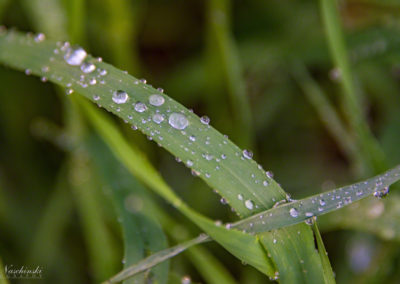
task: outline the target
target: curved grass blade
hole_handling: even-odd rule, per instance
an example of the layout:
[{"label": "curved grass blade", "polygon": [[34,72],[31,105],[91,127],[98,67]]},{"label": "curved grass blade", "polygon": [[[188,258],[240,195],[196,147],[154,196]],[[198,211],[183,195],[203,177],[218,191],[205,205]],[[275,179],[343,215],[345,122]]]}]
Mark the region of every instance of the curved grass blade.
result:
[{"label": "curved grass blade", "polygon": [[[34,38],[15,32],[3,32],[0,36],[0,60],[4,63],[18,69],[30,68],[29,72],[42,76],[58,84],[75,90],[92,100],[102,105],[125,120],[134,122],[140,130],[182,160],[212,187],[224,197],[240,216],[247,216],[271,207],[277,202],[286,198],[283,190],[265,171],[252,160],[248,151],[242,151],[229,140],[206,123],[206,118],[202,120],[179,104],[148,85],[121,71],[89,56],[81,49],[70,48],[67,44],[59,45],[50,41],[38,41]],[[119,147],[117,150],[121,159],[140,178],[199,225],[205,232],[212,232],[212,237],[238,257],[269,275],[274,274],[275,270],[263,249],[259,245],[256,238],[243,233],[230,231],[216,226],[210,221],[196,213],[184,204],[160,178],[147,175],[125,156],[130,150]],[[320,281],[323,274],[319,274],[321,264],[317,262],[310,229],[304,225],[299,225],[293,232],[288,229],[277,232],[282,239],[289,238],[291,234],[300,230],[304,231],[303,238],[290,239],[293,247],[283,247],[272,257],[288,256],[287,261],[299,263],[304,259],[308,261],[295,269],[285,270],[287,266],[279,267],[281,277],[297,272],[296,278],[302,279],[316,276],[315,282]],[[65,59],[74,65],[76,61],[69,60],[76,52],[80,56],[84,55],[87,63],[92,63],[96,70],[93,74],[84,74],[80,68],[67,64]],[[270,250],[273,245],[273,237],[266,232],[260,240]],[[163,98],[164,104],[156,106],[149,104],[149,95],[156,95]],[[316,272],[314,276],[304,275],[304,270]],[[229,233],[233,237],[226,240]],[[291,253],[295,247],[296,254]],[[243,250],[247,246],[251,249]],[[303,269],[306,265],[310,269]],[[123,90],[122,95],[118,90]]]},{"label": "curved grass blade", "polygon": [[[87,148],[94,162],[94,166],[98,169],[99,175],[99,179],[103,181],[102,184],[107,186],[107,191],[112,200],[122,227],[124,243],[124,268],[128,267],[152,253],[163,249],[167,247],[167,240],[157,220],[144,210],[134,205],[135,201],[139,202],[145,198],[145,190],[139,183],[132,179],[130,173],[118,163],[100,139],[96,137],[89,137],[86,141]],[[134,279],[130,279],[129,283],[147,283],[148,281],[160,283],[166,283],[168,276],[169,263],[164,261],[163,265],[156,268],[149,273],[139,275]]]},{"label": "curved grass blade", "polygon": [[317,225],[316,224],[315,219],[313,222],[313,230],[315,235],[319,253],[321,260],[323,266],[325,283],[330,284],[334,284],[336,283],[330,262],[326,252],[324,244]]},{"label": "curved grass blade", "polygon": [[182,252],[188,248],[196,244],[203,243],[206,241],[210,241],[210,239],[207,235],[203,234],[196,238],[175,246],[151,255],[148,257],[140,261],[134,265],[129,267],[122,271],[103,283],[115,283],[120,282],[134,275],[147,270],[165,261]]},{"label": "curved grass blade", "polygon": [[[226,224],[226,227],[239,230],[243,230],[249,233],[255,233],[273,230],[281,227],[278,226],[289,226],[312,219],[330,212],[342,209],[342,208],[362,199],[386,190],[386,188],[400,179],[400,165],[382,174],[364,181],[340,188],[321,194],[312,196],[307,198],[289,203],[283,206],[277,207],[247,218],[232,224]],[[202,238],[198,237],[175,247],[161,251],[152,256],[152,261],[148,260],[142,260],[141,263],[146,263],[148,269],[164,260],[160,257],[168,253],[172,257],[191,246],[205,242],[210,241],[211,237],[206,237]],[[316,236],[324,271],[325,283],[334,283],[332,276],[329,260],[326,256],[320,234],[317,226],[313,224],[314,229]],[[130,271],[137,271],[136,264],[130,268]],[[281,241],[276,237],[272,243],[276,244]],[[296,207],[296,211],[291,210]],[[280,219],[276,223],[275,219]]]}]

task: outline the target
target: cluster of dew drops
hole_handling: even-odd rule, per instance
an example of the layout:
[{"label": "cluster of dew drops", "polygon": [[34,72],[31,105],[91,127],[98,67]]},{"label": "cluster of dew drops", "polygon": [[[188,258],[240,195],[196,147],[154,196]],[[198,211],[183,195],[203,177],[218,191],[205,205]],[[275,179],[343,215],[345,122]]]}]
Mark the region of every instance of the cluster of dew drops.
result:
[{"label": "cluster of dew drops", "polygon": [[[83,48],[71,46],[68,42],[58,42],[57,47],[52,51],[56,55],[62,55],[64,60],[68,65],[78,67],[82,73],[76,83],[84,88],[100,84],[106,84],[104,79],[107,74],[107,70],[98,68],[95,63],[87,60],[88,54]],[[145,123],[151,121],[159,125],[166,120],[171,127],[182,132],[189,126],[189,120],[185,114],[177,112],[172,112],[168,109],[168,118],[157,109],[155,113],[147,120],[143,118],[141,123]],[[164,89],[158,88],[158,93],[149,95],[148,102],[139,102],[133,103],[134,110],[139,113],[143,113],[148,110],[148,105],[155,107],[162,107],[167,100],[162,94]],[[129,94],[123,90],[113,90],[111,99],[116,105],[116,112],[120,111],[120,106],[129,102]],[[250,199],[245,199],[242,194],[238,194],[237,199],[243,202],[243,204],[249,211],[259,207]],[[266,173],[266,178],[263,180],[255,180],[255,183],[259,183],[265,187],[269,186],[270,180],[274,175],[269,171],[265,172],[260,165],[259,169]],[[222,153],[219,158],[207,153],[203,153],[202,157],[208,161],[214,160],[218,162],[227,159],[227,155]],[[251,160],[254,154],[249,150],[244,149],[241,153],[236,153],[237,157],[240,155],[242,160]],[[200,121],[204,126],[209,127],[210,119],[208,116],[201,116]],[[33,37],[35,42],[39,43],[45,40],[45,35],[40,33]],[[66,94],[68,95],[73,94],[72,83],[67,83]],[[100,105],[101,97],[98,95],[93,95],[92,99]],[[194,166],[194,161],[189,159],[184,163],[191,168]],[[48,66],[44,66],[41,71],[45,74],[50,71]],[[193,135],[189,135],[190,142],[195,142],[197,138]],[[141,83],[145,84],[147,80],[141,79],[134,83],[137,84]],[[192,168],[192,175],[197,176],[201,174]],[[27,68],[25,72],[28,76],[33,72]],[[221,198],[221,204],[228,204],[227,200]],[[101,57],[91,61],[103,62]],[[205,144],[210,144],[210,137],[207,137]],[[41,81],[46,82],[48,77],[43,76]],[[203,175],[207,178],[211,177],[210,172]],[[227,139],[224,139],[224,144],[228,144]],[[132,129],[136,130],[137,126],[133,125]],[[50,61],[54,61],[54,57],[50,57]],[[132,114],[127,117],[133,119]],[[253,173],[251,178],[256,178]],[[60,76],[57,80],[62,81]],[[163,136],[157,137],[162,140]],[[217,165],[216,170],[221,168]],[[223,138],[228,138],[226,134]],[[150,135],[148,140],[152,140]],[[186,147],[184,151],[189,151]],[[180,162],[179,157],[176,161]]]}]

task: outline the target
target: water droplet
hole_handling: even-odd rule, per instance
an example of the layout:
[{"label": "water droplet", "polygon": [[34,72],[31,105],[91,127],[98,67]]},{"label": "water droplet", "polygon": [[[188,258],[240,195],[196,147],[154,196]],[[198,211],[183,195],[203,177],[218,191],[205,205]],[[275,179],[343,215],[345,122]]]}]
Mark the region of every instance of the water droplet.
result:
[{"label": "water droplet", "polygon": [[239,200],[243,200],[243,195],[242,194],[238,194],[238,198]]},{"label": "water droplet", "polygon": [[273,177],[273,173],[271,171],[267,171],[266,174],[267,177],[272,179]]},{"label": "water droplet", "polygon": [[82,48],[81,47],[74,49],[69,47],[64,57],[65,61],[70,65],[74,66],[81,65],[84,60],[87,56],[87,54],[85,50]]},{"label": "water droplet", "polygon": [[93,100],[96,101],[100,100],[100,96],[98,95],[93,95]]},{"label": "water droplet", "polygon": [[270,185],[269,184],[269,183],[266,179],[264,182],[263,180],[263,185],[266,186]]},{"label": "water droplet", "polygon": [[107,70],[103,69],[99,69],[99,73],[101,76],[105,76],[107,74]]},{"label": "water droplet", "polygon": [[73,89],[69,88],[68,87],[65,91],[66,95],[71,95],[73,93]]},{"label": "water droplet", "polygon": [[152,118],[152,119],[155,123],[159,124],[164,121],[164,117],[160,114],[154,114]]},{"label": "water droplet", "polygon": [[276,244],[277,243],[277,239],[273,239],[273,243]]},{"label": "water droplet", "polygon": [[324,199],[320,199],[319,203],[320,203],[321,206],[325,206],[326,204],[325,200]]},{"label": "water droplet", "polygon": [[193,165],[193,161],[189,160],[188,159],[186,163],[188,167],[192,167]]},{"label": "water droplet", "polygon": [[389,187],[386,187],[380,190],[375,191],[374,194],[375,197],[379,198],[379,199],[387,196],[389,192]]},{"label": "water droplet", "polygon": [[200,119],[201,123],[206,124],[204,125],[208,125],[210,122],[210,118],[207,116],[202,116]]},{"label": "water droplet", "polygon": [[185,129],[188,125],[189,123],[185,115],[178,113],[172,113],[169,117],[169,123],[173,128],[181,130]]},{"label": "water droplet", "polygon": [[221,198],[220,200],[221,204],[225,205],[228,204],[227,200],[225,198]]},{"label": "water droplet", "polygon": [[225,154],[221,154],[221,159],[226,159],[227,156]]},{"label": "water droplet", "polygon": [[156,94],[152,94],[154,95],[150,95],[149,99],[149,103],[154,106],[159,106],[163,105],[165,101],[164,97],[161,97],[163,96]]},{"label": "water droplet", "polygon": [[245,202],[245,206],[247,209],[252,210],[254,207],[254,205],[253,201],[249,200],[246,200]]},{"label": "water droplet", "polygon": [[129,97],[127,93],[126,92],[121,90],[118,90],[113,93],[112,100],[117,104],[122,104],[126,103]]},{"label": "water droplet", "polygon": [[45,40],[45,35],[43,33],[39,33],[34,37],[34,41],[37,42],[41,42]]},{"label": "water droplet", "polygon": [[253,155],[254,154],[250,151],[245,149],[242,153],[243,153],[243,157],[247,159],[252,159]]},{"label": "water droplet", "polygon": [[196,137],[194,135],[190,135],[192,136],[189,136],[190,141],[194,141],[192,142],[196,141]]},{"label": "water droplet", "polygon": [[295,218],[298,217],[298,213],[297,209],[293,208],[291,208],[289,212],[291,216]]},{"label": "water droplet", "polygon": [[89,73],[93,72],[96,68],[96,66],[92,63],[88,62],[84,62],[80,67],[81,71],[85,73]]},{"label": "water droplet", "polygon": [[183,278],[182,276],[181,283],[182,284],[191,284],[191,278],[188,276],[184,276]]},{"label": "water droplet", "polygon": [[30,69],[25,69],[25,74],[27,75],[31,75],[32,74],[32,70]]}]

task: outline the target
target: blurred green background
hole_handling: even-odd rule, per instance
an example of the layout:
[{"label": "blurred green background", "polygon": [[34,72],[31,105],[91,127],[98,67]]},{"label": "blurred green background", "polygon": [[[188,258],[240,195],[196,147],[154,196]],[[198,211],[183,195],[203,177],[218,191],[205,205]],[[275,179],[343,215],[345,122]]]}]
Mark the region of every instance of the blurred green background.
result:
[{"label": "blurred green background", "polygon": [[[377,173],[375,168],[362,158],[357,160],[347,148],[346,144],[359,145],[343,104],[340,71],[334,65],[329,49],[318,2],[309,0],[229,1],[173,0],[0,0],[0,23],[27,32],[44,32],[48,38],[71,41],[85,47],[89,52],[155,86],[163,88],[167,94],[198,114],[209,116],[214,127],[228,136],[241,147],[252,149],[256,161],[274,173],[274,178],[296,199],[353,182]],[[89,127],[79,120],[72,120],[59,89],[53,85],[0,66],[0,255],[4,264],[43,266],[45,283],[85,283],[103,280],[122,268],[123,243],[116,215],[104,188],[111,185],[101,179],[104,161],[93,159],[94,155],[76,136],[79,129]],[[400,0],[350,0],[340,2],[340,13],[359,102],[365,118],[385,155],[385,169],[400,162],[400,16]],[[400,283],[400,215],[399,194],[394,188],[386,200],[368,200],[319,218],[320,227],[338,283]],[[215,219],[226,221],[235,220],[235,216],[216,194],[165,151],[116,119],[124,135],[148,156],[174,190],[196,210]],[[143,199],[149,199],[165,211],[155,214],[167,236],[169,246],[193,236],[199,230],[159,198],[144,190],[142,196],[133,198],[133,212],[143,211]],[[211,243],[203,246],[218,258],[239,283],[266,283],[266,278],[254,269],[242,264],[216,244]],[[186,252],[170,262],[170,282],[174,283],[186,274],[195,282],[207,281]],[[336,114],[351,140],[334,133],[326,103]],[[15,283],[32,283],[27,280],[16,280]],[[99,152],[108,150],[101,144]],[[99,250],[105,243],[108,249]]]}]

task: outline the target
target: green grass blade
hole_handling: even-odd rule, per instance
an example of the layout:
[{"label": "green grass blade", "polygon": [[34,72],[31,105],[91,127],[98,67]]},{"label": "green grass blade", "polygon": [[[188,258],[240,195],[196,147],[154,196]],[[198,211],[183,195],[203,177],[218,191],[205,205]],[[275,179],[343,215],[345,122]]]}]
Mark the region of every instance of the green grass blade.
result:
[{"label": "green grass blade", "polygon": [[322,16],[331,53],[335,64],[340,71],[341,77],[341,83],[343,90],[343,100],[347,117],[352,129],[357,136],[359,145],[365,157],[368,157],[370,166],[374,172],[379,172],[387,169],[384,154],[375,138],[368,127],[360,106],[358,90],[355,85],[353,76],[348,58],[347,50],[345,41],[341,26],[337,0],[320,0],[320,4]]},{"label": "green grass blade", "polygon": [[330,262],[326,252],[324,244],[317,225],[316,224],[315,220],[314,219],[313,225],[313,229],[315,236],[318,248],[319,253],[321,260],[324,272],[324,275],[325,283],[330,284],[334,284],[336,283]]},{"label": "green grass blade", "polygon": [[[113,201],[123,231],[124,247],[124,268],[128,267],[144,258],[149,254],[163,249],[167,247],[167,240],[157,220],[144,210],[134,207],[133,200],[143,200],[145,190],[140,184],[130,177],[130,173],[118,163],[107,148],[99,138],[95,137],[88,137],[87,146],[95,165],[99,172],[99,179],[103,181],[102,185],[107,185],[109,193]],[[130,280],[129,283],[146,283],[149,281],[155,281],[158,283],[166,283],[168,273],[169,263],[165,262],[150,273],[143,274]]]},{"label": "green grass blade", "polygon": [[[225,225],[230,228],[245,231],[251,233],[256,233],[274,230],[286,226],[290,226],[333,211],[339,210],[360,200],[383,190],[400,179],[400,166],[398,166],[382,174],[367,180],[320,194],[286,204],[266,211],[234,223]],[[331,268],[327,257],[325,253],[325,249],[318,230],[317,226],[313,223],[313,229],[318,231],[315,233],[324,271],[324,275],[329,278]],[[191,246],[211,240],[209,238],[197,238],[185,243],[184,247],[176,246],[183,251]],[[273,242],[275,244],[279,242],[279,236],[276,236]],[[163,255],[165,251],[156,253]],[[328,284],[330,280],[325,277]],[[294,214],[292,208],[296,209]],[[156,265],[158,261],[151,264]],[[156,258],[155,254],[152,259]],[[296,231],[295,235],[299,234]]]},{"label": "green grass blade", "polygon": [[[244,81],[238,53],[234,41],[230,32],[230,24],[231,0],[207,0],[207,32],[209,64],[209,71],[221,70],[216,77],[211,79],[217,82],[222,82],[229,95],[232,106],[232,114],[235,119],[234,125],[240,130],[240,134],[237,138],[239,145],[252,146],[253,140],[252,121],[249,101],[247,97],[245,81]],[[212,76],[214,76],[213,72],[208,72]],[[219,69],[215,67],[220,65]]]},{"label": "green grass blade", "polygon": [[0,258],[0,284],[9,284],[9,282],[5,273],[2,261]]},{"label": "green grass blade", "polygon": [[[277,202],[286,198],[285,193],[275,181],[259,166],[234,144],[210,126],[202,123],[198,117],[179,104],[148,85],[121,71],[89,56],[85,60],[92,62],[98,68],[93,75],[83,76],[80,68],[66,64],[62,48],[52,41],[35,41],[35,39],[16,32],[3,32],[0,36],[0,61],[17,69],[30,69],[33,74],[43,76],[60,85],[71,88],[103,106],[125,120],[133,122],[144,133],[182,160],[195,171],[212,187],[227,200],[240,216],[248,216],[271,207]],[[213,223],[190,210],[159,177],[157,173],[150,175],[145,171],[152,171],[150,165],[139,168],[126,153],[131,152],[129,147],[124,148],[117,145],[120,159],[144,182],[149,185],[194,221],[204,230],[236,256],[269,275],[275,271],[268,258],[253,236],[216,227]],[[303,226],[304,234],[302,239],[292,239],[291,243],[296,248],[297,254],[287,254],[288,258],[295,257],[294,262],[298,263],[304,259],[311,260],[303,265],[310,268],[296,271],[306,277],[322,276],[317,268],[313,270],[316,274],[311,276],[304,274],[304,270],[312,271],[311,267],[319,267],[321,263],[315,262],[312,234],[308,227]],[[112,94],[117,90],[125,90],[129,96],[128,103],[118,104],[113,103]],[[173,121],[177,113],[185,116],[184,123],[189,125],[182,131],[170,126],[169,121]],[[148,104],[150,94],[164,95],[165,103],[158,107]],[[267,233],[262,239],[265,246],[270,250],[273,245],[271,236]],[[156,113],[166,116],[160,125],[151,120]],[[294,269],[285,270],[288,266],[279,267],[281,276],[290,275]],[[282,239],[290,238],[291,231],[285,230],[279,233]],[[285,247],[282,247],[274,257],[285,254]],[[106,76],[100,75],[99,68],[108,71]],[[147,107],[142,114],[143,106],[137,102],[145,103]],[[135,111],[132,102],[136,105],[140,111]],[[227,239],[228,234],[232,234],[232,238]],[[244,250],[247,245],[250,249]],[[194,135],[196,142],[192,140]]]},{"label": "green grass blade", "polygon": [[202,243],[207,240],[210,240],[207,235],[201,235],[196,238],[175,246],[151,255],[135,264],[125,269],[108,280],[103,283],[115,283],[120,282],[134,275],[147,270],[167,260],[180,253],[186,249],[192,246],[197,244]]}]

